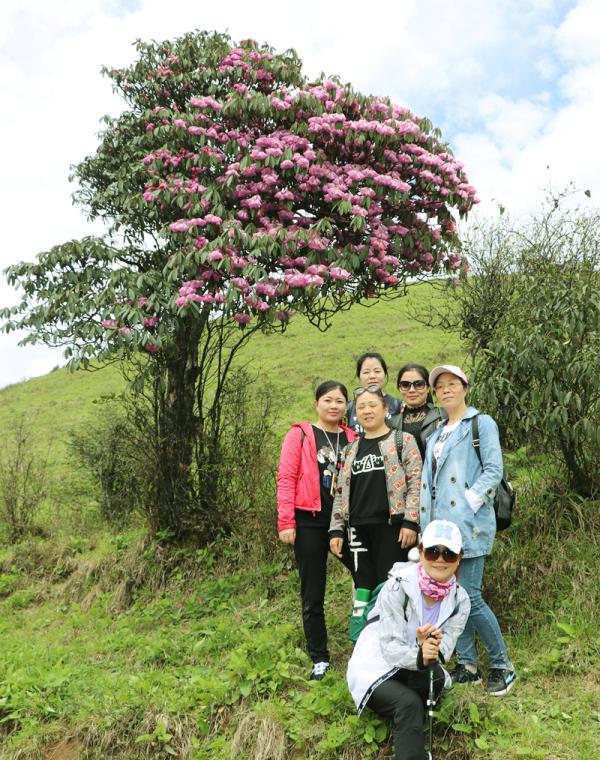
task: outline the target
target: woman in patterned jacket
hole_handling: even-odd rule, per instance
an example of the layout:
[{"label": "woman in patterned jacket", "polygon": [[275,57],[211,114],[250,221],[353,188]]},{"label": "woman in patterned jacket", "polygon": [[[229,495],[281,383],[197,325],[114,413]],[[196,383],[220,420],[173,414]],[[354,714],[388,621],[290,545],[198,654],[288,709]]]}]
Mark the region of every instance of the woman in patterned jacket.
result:
[{"label": "woman in patterned jacket", "polygon": [[364,435],[347,446],[335,495],[329,532],[331,552],[340,558],[349,552],[352,564],[351,569],[356,590],[353,617],[358,618],[373,589],[387,578],[388,571],[394,563],[406,561],[409,549],[416,544],[419,527],[419,499],[422,462],[418,446],[412,435],[389,429],[386,423],[387,406],[383,392],[377,385],[359,388],[355,391],[356,413]]}]

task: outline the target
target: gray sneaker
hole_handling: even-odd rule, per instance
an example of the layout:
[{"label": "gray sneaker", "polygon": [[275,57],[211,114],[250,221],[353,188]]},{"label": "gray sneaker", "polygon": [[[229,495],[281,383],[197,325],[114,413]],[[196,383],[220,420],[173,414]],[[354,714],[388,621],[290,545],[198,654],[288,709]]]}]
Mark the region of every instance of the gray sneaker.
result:
[{"label": "gray sneaker", "polygon": [[516,675],[515,670],[494,668],[490,670],[487,684],[486,691],[493,696],[502,696],[506,694],[510,691],[516,680]]}]

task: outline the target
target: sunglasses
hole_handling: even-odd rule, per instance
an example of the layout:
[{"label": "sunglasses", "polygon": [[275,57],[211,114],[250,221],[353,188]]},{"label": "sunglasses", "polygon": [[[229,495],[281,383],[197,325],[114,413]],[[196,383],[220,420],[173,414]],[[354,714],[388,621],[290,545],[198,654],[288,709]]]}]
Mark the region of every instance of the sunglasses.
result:
[{"label": "sunglasses", "polygon": [[454,563],[459,558],[459,554],[452,551],[446,547],[440,546],[431,546],[433,547],[423,548],[423,554],[428,561],[437,561],[441,556],[444,562],[449,563]]},{"label": "sunglasses", "polygon": [[421,390],[425,389],[428,385],[425,380],[420,379],[415,381],[400,381],[398,384],[398,388],[403,391],[407,391],[411,389],[411,387],[417,390]]},{"label": "sunglasses", "polygon": [[373,384],[365,387],[361,386],[354,389],[354,397],[356,398],[361,395],[365,392],[377,393],[380,397],[384,398],[383,390],[377,385]]}]

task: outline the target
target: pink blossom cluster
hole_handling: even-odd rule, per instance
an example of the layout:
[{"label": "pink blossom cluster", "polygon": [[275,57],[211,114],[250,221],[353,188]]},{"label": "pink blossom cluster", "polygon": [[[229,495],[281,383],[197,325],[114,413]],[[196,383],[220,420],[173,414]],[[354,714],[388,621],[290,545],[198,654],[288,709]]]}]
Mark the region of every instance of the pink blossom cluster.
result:
[{"label": "pink blossom cluster", "polygon": [[295,297],[351,289],[374,293],[381,288],[394,287],[408,275],[461,268],[453,212],[466,213],[478,201],[461,164],[431,132],[428,122],[384,98],[364,97],[330,79],[299,89],[287,84],[274,89],[274,57],[251,42],[232,47],[217,67],[215,76],[222,86],[211,90],[212,95],[190,93],[186,106],[156,107],[148,124],[150,140],[158,123],[170,127],[171,139],[167,149],[163,141],[142,160],[149,175],[142,196],[147,203],[157,205],[166,221],[163,231],[173,251],[183,253],[180,284],[173,304],[180,310],[197,303],[228,312],[240,325],[267,313],[287,321]]},{"label": "pink blossom cluster", "polygon": [[[118,336],[131,337],[135,334],[147,337],[148,333],[154,333],[159,324],[159,318],[155,312],[155,305],[145,296],[140,296],[134,301],[127,299],[116,301],[115,306],[128,306],[127,310],[129,325],[121,318],[106,318],[102,320],[102,326],[109,334],[111,338]],[[160,350],[156,343],[145,340],[141,348],[150,353],[155,353]],[[131,307],[137,307],[135,311],[137,317],[131,318]]]},{"label": "pink blossom cluster", "polygon": [[132,333],[131,328],[121,325],[119,321],[114,319],[104,319],[102,322],[102,326],[107,330],[113,331],[116,335],[117,334],[128,336]]}]

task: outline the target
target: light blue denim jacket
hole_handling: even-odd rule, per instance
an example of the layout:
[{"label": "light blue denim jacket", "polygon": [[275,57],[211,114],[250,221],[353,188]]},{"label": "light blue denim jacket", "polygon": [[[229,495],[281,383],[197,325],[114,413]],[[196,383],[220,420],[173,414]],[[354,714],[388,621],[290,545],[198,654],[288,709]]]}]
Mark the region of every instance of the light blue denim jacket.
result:
[{"label": "light blue denim jacket", "polygon": [[[432,519],[447,519],[457,524],[462,534],[466,558],[488,555],[492,549],[496,528],[493,500],[496,488],[502,479],[503,462],[497,425],[489,415],[479,414],[478,420],[482,465],[473,446],[471,420],[479,411],[469,406],[462,419],[445,443],[436,470],[435,481],[432,483],[432,455],[433,447],[444,426],[438,427],[428,439],[422,474],[420,500],[420,526],[422,531]],[[484,503],[474,512],[465,496],[465,491],[470,488]],[[435,499],[432,501],[432,488],[435,488]]]}]

